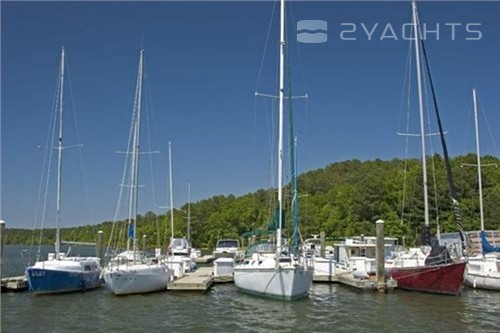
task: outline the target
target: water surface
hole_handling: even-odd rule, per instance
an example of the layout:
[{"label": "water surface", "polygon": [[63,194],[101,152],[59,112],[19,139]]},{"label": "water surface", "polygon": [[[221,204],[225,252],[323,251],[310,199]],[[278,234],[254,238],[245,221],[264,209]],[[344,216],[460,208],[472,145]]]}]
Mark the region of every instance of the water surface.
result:
[{"label": "water surface", "polygon": [[[144,295],[114,296],[105,288],[87,292],[61,295],[33,296],[28,293],[2,293],[1,332],[204,332],[400,332],[498,332],[500,325],[500,292],[493,292],[465,289],[461,296],[444,296],[397,290],[386,294],[363,292],[338,284],[314,284],[308,297],[297,301],[289,302],[257,297],[239,292],[232,283],[216,285],[204,293],[164,292]],[[6,246],[2,274],[9,270],[13,274],[17,268],[23,270],[19,254],[19,247]]]}]

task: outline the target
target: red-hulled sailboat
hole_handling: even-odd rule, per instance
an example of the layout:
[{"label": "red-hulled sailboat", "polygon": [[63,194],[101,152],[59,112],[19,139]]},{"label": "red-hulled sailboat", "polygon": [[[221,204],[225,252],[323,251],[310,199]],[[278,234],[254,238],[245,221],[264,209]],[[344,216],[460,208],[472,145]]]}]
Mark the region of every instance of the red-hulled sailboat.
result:
[{"label": "red-hulled sailboat", "polygon": [[431,242],[429,227],[429,218],[427,180],[425,140],[426,136],[424,122],[423,98],[420,62],[420,45],[423,53],[436,114],[447,172],[457,225],[460,232],[462,242],[464,245],[464,236],[461,218],[460,208],[456,199],[455,189],[445,141],[430,71],[424,45],[421,39],[416,4],[413,0],[412,5],[415,49],[420,117],[420,134],[422,149],[423,188],[424,196],[424,215],[425,225],[422,234],[422,243],[427,245],[421,248],[415,248],[401,252],[393,259],[386,261],[387,276],[397,281],[397,287],[401,289],[433,293],[457,295],[462,291],[466,265],[465,261],[454,261],[450,256],[446,248],[439,245],[435,239]]},{"label": "red-hulled sailboat", "polygon": [[[459,295],[463,288],[464,274],[466,267],[466,261],[454,261],[448,256],[445,248],[435,245],[434,248],[444,252],[435,256],[432,250],[427,256],[418,248],[412,248],[401,254],[393,260],[386,261],[387,276],[397,281],[397,288],[414,291],[442,294]],[[436,259],[435,263],[429,263],[431,258]]]},{"label": "red-hulled sailboat", "polygon": [[401,268],[395,268],[391,270],[391,277],[397,281],[397,288],[408,290],[442,294],[458,295],[461,293],[463,286],[464,273],[466,265],[466,262],[455,262],[453,263],[436,266],[428,266]]}]

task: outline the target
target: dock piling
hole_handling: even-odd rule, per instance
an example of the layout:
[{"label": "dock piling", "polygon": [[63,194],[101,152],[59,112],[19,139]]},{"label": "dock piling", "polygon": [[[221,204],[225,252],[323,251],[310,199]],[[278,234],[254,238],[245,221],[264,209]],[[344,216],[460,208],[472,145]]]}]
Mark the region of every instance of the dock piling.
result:
[{"label": "dock piling", "polygon": [[325,233],[326,232],[322,231],[320,233],[320,254],[321,258],[325,258],[325,248],[326,238]]},{"label": "dock piling", "polygon": [[142,238],[142,251],[145,252],[146,250],[146,245],[147,235],[144,234]]},{"label": "dock piling", "polygon": [[0,263],[3,261],[4,245],[5,224],[5,221],[1,220],[0,221]]},{"label": "dock piling", "polygon": [[103,265],[103,231],[101,230],[100,229],[97,233],[96,253],[96,255],[100,260],[101,265]]},{"label": "dock piling", "polygon": [[385,276],[385,263],[384,250],[385,246],[384,241],[384,221],[380,219],[376,221],[376,282],[376,287],[377,291],[382,292],[386,292],[387,288],[386,289]]}]

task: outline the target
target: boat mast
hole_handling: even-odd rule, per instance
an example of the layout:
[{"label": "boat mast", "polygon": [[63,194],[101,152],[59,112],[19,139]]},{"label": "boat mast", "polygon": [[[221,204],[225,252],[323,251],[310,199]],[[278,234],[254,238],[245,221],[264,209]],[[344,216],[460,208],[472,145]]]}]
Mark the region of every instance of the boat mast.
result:
[{"label": "boat mast", "polygon": [[277,231],[277,253],[281,252],[281,231],[283,222],[282,219],[282,211],[283,207],[282,198],[282,186],[283,178],[282,180],[283,166],[283,129],[284,97],[284,74],[285,52],[285,5],[284,0],[281,0],[280,17],[280,53],[279,76],[279,127],[278,150],[278,197],[279,219],[279,223]]},{"label": "boat mast", "polygon": [[169,190],[170,196],[169,194],[170,200],[170,204],[171,224],[171,242],[174,238],[174,213],[173,208],[174,210],[173,203],[173,190],[172,169],[172,162],[171,147],[171,143],[169,140]]},{"label": "boat mast", "polygon": [[420,31],[418,23],[418,17],[416,3],[415,1],[412,2],[413,14],[413,24],[415,35],[414,39],[415,45],[416,66],[417,70],[418,95],[419,103],[420,125],[421,138],[422,158],[423,180],[424,206],[424,213],[425,229],[429,230],[429,213],[428,200],[427,177],[426,155],[425,134],[424,116],[423,103],[421,75],[420,60]]},{"label": "boat mast", "polygon": [[187,220],[187,237],[188,243],[190,240],[190,227],[191,219],[190,202],[190,191],[191,185],[192,184],[188,183],[188,203]]},{"label": "boat mast", "polygon": [[288,88],[288,113],[289,119],[288,123],[289,133],[290,159],[291,183],[292,191],[292,195],[291,208],[293,220],[293,251],[298,252],[299,229],[298,228],[298,198],[297,175],[297,158],[296,153],[297,149],[297,137],[294,132],[294,120],[292,100],[293,99],[292,92],[291,71],[289,58],[287,58]]},{"label": "boat mast", "polygon": [[477,160],[478,180],[479,191],[480,209],[480,223],[481,231],[484,231],[484,217],[483,204],[482,187],[481,164],[480,155],[479,132],[478,120],[477,99],[477,95],[476,90],[477,89],[473,88],[473,95],[474,113],[475,123],[476,145]]},{"label": "boat mast", "polygon": [[294,228],[293,237],[293,241],[294,251],[298,251],[299,234],[298,223],[298,195],[297,170],[297,154],[296,156],[297,148],[297,144],[298,140],[297,136],[293,136],[293,133],[290,133],[293,139],[293,143],[291,145],[291,149],[292,149],[291,153],[292,183],[292,204],[293,224]]},{"label": "boat mast", "polygon": [[[466,237],[463,226],[461,209],[457,197],[453,175],[447,147],[444,135],[444,132],[437,102],[436,93],[434,87],[428,59],[423,38],[420,43],[427,73],[435,111],[437,124],[439,131],[441,144],[442,146],[448,182],[450,189],[450,193],[453,205],[453,209],[456,223],[459,233],[463,249],[467,248]],[[427,240],[430,236],[428,228],[425,228]]]},{"label": "boat mast", "polygon": [[62,46],[61,55],[60,69],[59,86],[59,133],[57,151],[58,149],[58,164],[57,183],[56,206],[56,234],[55,251],[56,259],[60,258],[59,254],[60,250],[60,231],[61,209],[61,197],[62,175],[62,161],[63,139],[63,98],[64,78],[65,56],[65,50]]},{"label": "boat mast", "polygon": [[[132,151],[131,180],[129,214],[129,227],[132,220],[133,220],[133,228],[132,232],[133,244],[133,261],[136,262],[137,240],[136,233],[138,205],[138,188],[139,166],[140,133],[141,106],[142,102],[142,90],[143,68],[144,49],[140,51],[140,56],[138,73],[134,105],[136,109],[136,113],[135,118]],[[127,252],[129,248],[130,237],[127,243]]]}]

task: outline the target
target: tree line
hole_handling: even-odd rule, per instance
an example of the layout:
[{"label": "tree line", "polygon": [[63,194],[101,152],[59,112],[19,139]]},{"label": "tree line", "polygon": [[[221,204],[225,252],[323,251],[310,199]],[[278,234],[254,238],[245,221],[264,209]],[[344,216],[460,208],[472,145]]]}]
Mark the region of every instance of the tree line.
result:
[{"label": "tree line", "polygon": [[[328,237],[334,238],[361,235],[374,235],[376,219],[384,219],[386,235],[405,239],[406,244],[415,243],[424,224],[422,172],[420,159],[407,160],[395,159],[388,161],[376,160],[364,161],[353,160],[329,164],[324,168],[303,173],[298,178],[299,200],[299,225],[302,237],[306,238],[324,231]],[[213,248],[219,238],[239,238],[243,233],[257,229],[266,229],[273,217],[276,204],[276,189],[270,188],[239,196],[229,195],[219,195],[190,204],[191,213],[190,234],[193,246],[201,248]],[[435,234],[438,223],[441,232],[457,232],[443,158],[433,154],[428,160],[429,173],[428,180],[431,229]],[[462,165],[476,163],[476,155],[470,154],[452,158],[451,163],[465,230],[480,230],[477,168]],[[500,229],[500,172],[498,167],[482,168],[483,198],[486,230]],[[146,235],[146,244],[150,249],[159,245],[166,247],[171,234],[170,227],[170,212],[163,214],[148,213],[138,216],[137,229],[138,239]],[[5,236],[5,244],[37,244],[40,238],[44,244],[53,244],[55,240],[55,229],[45,229],[41,238],[39,230],[7,228]],[[113,227],[113,222],[107,221],[100,224],[61,229],[61,238],[67,241],[95,242],[97,231],[103,230],[106,243]],[[187,237],[186,205],[174,210],[175,237]],[[285,189],[285,230],[287,235],[292,235],[292,225],[290,207],[291,192],[289,184]],[[482,159],[484,164],[500,164],[499,158],[485,155]],[[125,234],[126,221],[115,223],[115,227]]]}]

